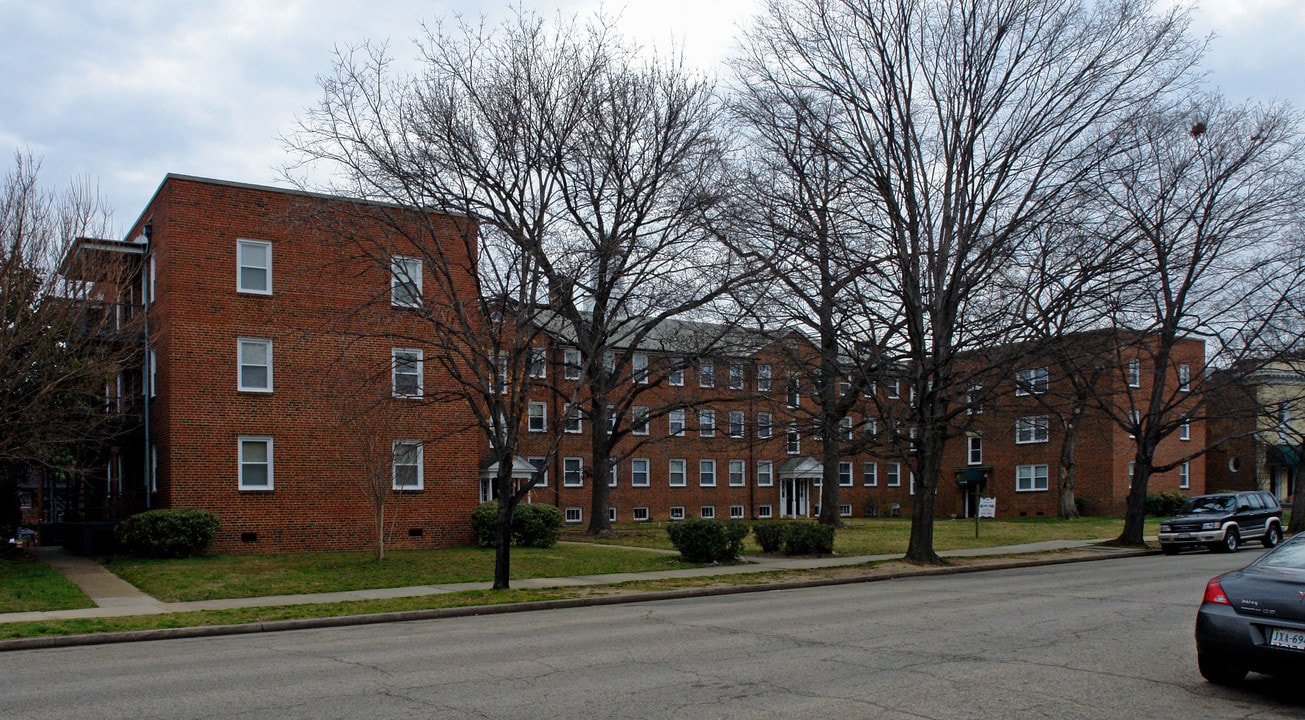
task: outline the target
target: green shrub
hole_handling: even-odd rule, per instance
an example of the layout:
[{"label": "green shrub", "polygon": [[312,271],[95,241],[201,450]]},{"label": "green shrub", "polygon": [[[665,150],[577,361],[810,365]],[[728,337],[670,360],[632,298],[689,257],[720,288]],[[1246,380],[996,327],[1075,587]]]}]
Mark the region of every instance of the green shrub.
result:
[{"label": "green shrub", "polygon": [[[548,504],[518,504],[513,513],[511,536],[515,545],[546,548],[553,546],[561,535],[563,520],[561,510]],[[471,519],[474,537],[477,544],[486,547],[495,547],[497,541],[498,504],[495,500],[478,505],[472,512]]]},{"label": "green shrub", "polygon": [[807,522],[791,522],[786,525],[783,535],[784,554],[791,555],[832,554],[834,541],[835,527]]},{"label": "green shrub", "polygon": [[125,554],[142,557],[181,558],[197,554],[207,547],[220,528],[219,516],[209,511],[189,508],[146,511],[128,518],[117,525],[115,533],[119,551]]},{"label": "green shrub", "polygon": [[471,532],[476,538],[476,544],[485,547],[493,547],[498,541],[498,503],[490,499],[490,502],[478,504],[471,512]]},{"label": "green shrub", "polygon": [[1076,495],[1074,501],[1078,513],[1080,517],[1088,517],[1088,504],[1085,498]]},{"label": "green shrub", "polygon": [[752,529],[756,541],[764,553],[775,553],[779,552],[783,544],[786,527],[792,523],[785,521],[761,521],[753,524]]},{"label": "green shrub", "polygon": [[1176,491],[1166,491],[1164,492],[1148,492],[1145,501],[1147,515],[1163,517],[1172,516],[1187,498],[1184,494]]},{"label": "green shrub", "polygon": [[686,561],[698,563],[727,562],[734,560],[741,552],[743,541],[750,529],[746,523],[734,521],[725,524],[717,520],[697,519],[690,519],[667,526],[668,535],[672,543]]},{"label": "green shrub", "polygon": [[554,546],[562,533],[563,521],[563,513],[557,507],[542,503],[518,504],[513,514],[512,533],[514,542],[519,546],[545,548]]}]

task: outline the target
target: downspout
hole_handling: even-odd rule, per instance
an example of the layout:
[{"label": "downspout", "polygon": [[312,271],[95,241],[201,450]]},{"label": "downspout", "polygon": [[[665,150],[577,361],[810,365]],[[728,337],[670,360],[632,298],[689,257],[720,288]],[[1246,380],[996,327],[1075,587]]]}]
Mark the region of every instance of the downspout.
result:
[{"label": "downspout", "polygon": [[144,395],[144,475],[145,505],[147,509],[152,508],[152,496],[154,491],[152,469],[154,456],[151,443],[150,410],[150,401],[154,388],[151,360],[149,326],[149,316],[154,298],[153,274],[151,270],[151,257],[152,223],[147,223],[143,228],[145,244],[144,262],[142,268],[143,283],[147,290],[143,294],[145,302],[143,327],[144,331],[143,379]]}]

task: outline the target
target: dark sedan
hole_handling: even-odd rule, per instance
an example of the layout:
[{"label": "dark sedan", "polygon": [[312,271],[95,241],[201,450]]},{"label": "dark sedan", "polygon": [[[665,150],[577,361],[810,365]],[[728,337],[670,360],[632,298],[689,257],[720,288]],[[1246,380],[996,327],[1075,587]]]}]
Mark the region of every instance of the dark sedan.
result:
[{"label": "dark sedan", "polygon": [[1216,577],[1208,583],[1196,623],[1196,640],[1200,673],[1211,683],[1237,684],[1251,671],[1274,675],[1305,672],[1305,533],[1271,550],[1243,569]]}]

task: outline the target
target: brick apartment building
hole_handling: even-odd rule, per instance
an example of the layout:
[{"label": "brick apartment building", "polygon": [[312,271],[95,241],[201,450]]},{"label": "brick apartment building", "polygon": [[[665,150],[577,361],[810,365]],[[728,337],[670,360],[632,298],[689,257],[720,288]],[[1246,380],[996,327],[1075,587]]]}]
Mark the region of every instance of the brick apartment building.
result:
[{"label": "brick apartment building", "polygon": [[[169,174],[123,241],[79,240],[68,267],[92,267],[99,256],[133,256],[140,272],[130,287],[100,289],[107,307],[124,315],[147,312],[149,329],[128,339],[148,347],[146,367],[126,369],[106,385],[105,409],[139,421],[111,447],[88,449],[104,472],[87,483],[74,502],[77,519],[111,521],[149,507],[202,507],[220,514],[219,553],[366,549],[373,538],[371,508],[357,485],[365,472],[355,431],[342,429],[340,408],[354,400],[342,387],[373,387],[397,420],[381,428],[396,548],[434,547],[470,543],[469,512],[490,490],[481,466],[488,446],[464,407],[415,401],[450,382],[419,338],[431,336],[404,308],[421,289],[421,265],[402,266],[415,281],[400,282],[379,263],[355,257],[329,239],[328,225],[348,218],[352,200]],[[621,421],[632,424],[609,482],[613,518],[620,523],[700,517],[757,519],[813,516],[819,511],[820,442],[810,431],[810,386],[789,371],[774,341],[759,337],[721,357],[696,360],[685,367],[665,345],[630,354],[629,381],[652,385]],[[1056,476],[1063,435],[1046,402],[1064,380],[1054,369],[1034,363],[992,383],[987,400],[972,407],[968,434],[949,443],[935,505],[940,516],[972,517],[972,496],[953,480],[981,474],[1001,516],[1056,516]],[[530,408],[522,443],[523,458],[547,470],[530,500],[558,505],[570,524],[586,522],[593,482],[584,424],[552,393],[540,392]],[[840,515],[908,515],[916,490],[909,452],[895,456],[887,449],[888,423],[866,402],[840,431],[860,449],[839,462]],[[1079,436],[1077,491],[1091,514],[1122,514],[1134,447],[1127,433],[1098,413],[1083,420]],[[577,378],[578,354],[554,333],[541,374],[563,387]],[[1178,472],[1152,477],[1152,489],[1204,490],[1204,463],[1190,463]],[[1183,342],[1167,379],[1177,387],[1203,366],[1203,344]],[[1203,424],[1196,422],[1160,446],[1159,461],[1180,457],[1206,441]],[[1119,391],[1142,390],[1150,371],[1139,357],[1113,376]],[[392,246],[394,268],[421,255],[380,225],[363,228]],[[912,399],[890,381],[876,384],[880,407],[906,406]],[[468,231],[456,217],[432,216],[450,234]],[[557,437],[556,454],[542,452]]]}]

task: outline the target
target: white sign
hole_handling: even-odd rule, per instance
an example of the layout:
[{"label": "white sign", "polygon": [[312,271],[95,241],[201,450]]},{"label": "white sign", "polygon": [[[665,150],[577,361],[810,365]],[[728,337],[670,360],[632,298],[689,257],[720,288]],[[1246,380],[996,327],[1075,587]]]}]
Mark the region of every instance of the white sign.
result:
[{"label": "white sign", "polygon": [[978,517],[983,518],[995,518],[996,506],[996,497],[983,497],[979,499],[978,512]]}]

